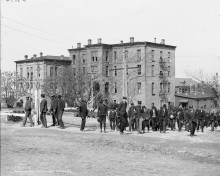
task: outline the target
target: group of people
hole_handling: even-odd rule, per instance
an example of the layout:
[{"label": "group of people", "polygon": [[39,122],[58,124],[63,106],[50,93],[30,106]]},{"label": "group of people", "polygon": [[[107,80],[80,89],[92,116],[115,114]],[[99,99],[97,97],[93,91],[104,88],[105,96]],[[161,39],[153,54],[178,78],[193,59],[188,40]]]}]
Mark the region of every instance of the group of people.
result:
[{"label": "group of people", "polygon": [[201,129],[201,132],[204,132],[204,127],[208,127],[211,126],[211,132],[220,125],[220,111],[210,112],[206,112],[201,105],[200,109],[194,110],[192,105],[188,108],[184,108],[180,106],[177,108],[164,104],[159,110],[154,105],[152,102],[152,106],[149,110],[144,106],[142,106],[140,101],[136,106],[132,102],[127,112],[127,106],[126,97],[123,97],[122,101],[117,107],[111,108],[109,114],[108,113],[107,104],[101,101],[100,105],[98,107],[98,120],[100,123],[100,128],[102,133],[102,126],[104,126],[104,133],[106,128],[106,116],[108,115],[111,130],[113,131],[117,129],[122,135],[127,127],[129,131],[136,131],[141,134],[145,132],[145,128],[149,133],[150,127],[154,131],[160,131],[160,133],[166,133],[168,127],[173,131],[177,130],[181,132],[185,126],[184,130],[190,132],[190,136],[195,136],[195,131]]},{"label": "group of people", "polygon": [[[28,118],[29,118],[31,126],[32,127],[37,125],[42,124],[42,128],[47,128],[47,123],[46,114],[48,111],[47,101],[45,98],[45,94],[41,94],[40,107],[39,106],[40,112],[39,111],[40,117],[40,121],[36,120],[34,125],[32,118],[36,112],[33,105],[32,98],[28,96],[26,97],[25,110],[25,116],[23,122],[22,127],[25,127],[27,119]],[[53,122],[51,126],[56,126],[59,128],[64,129],[65,127],[62,118],[65,106],[65,104],[63,100],[60,98],[63,96],[59,95],[55,96],[56,95],[52,95],[51,98],[51,105],[49,111],[51,113]]]},{"label": "group of people", "polygon": [[[190,136],[194,136],[196,130],[201,129],[201,132],[204,132],[204,127],[208,127],[211,126],[211,132],[220,125],[220,111],[206,113],[202,106],[200,109],[194,110],[192,106],[188,108],[179,107],[177,108],[170,106],[167,107],[165,103],[160,109],[156,109],[153,102],[151,108],[149,109],[144,106],[142,106],[140,101],[136,106],[132,102],[127,112],[127,98],[123,97],[121,102],[116,106],[109,108],[106,100],[102,100],[99,102],[97,114],[97,119],[100,124],[100,132],[106,133],[106,122],[107,116],[110,123],[110,127],[112,131],[119,130],[120,134],[124,134],[124,130],[128,129],[130,131],[136,131],[141,134],[145,132],[145,128],[149,133],[150,127],[154,131],[160,131],[160,133],[166,133],[168,127],[169,128],[174,131],[177,127],[180,133],[185,126],[184,130],[190,132]],[[40,121],[36,122],[42,124],[42,128],[47,128],[46,112],[47,114],[48,110],[52,116],[52,126],[56,126],[62,129],[66,128],[65,127],[62,118],[64,112],[65,104],[60,95],[54,96],[56,95],[51,95],[51,104],[49,111],[47,106],[47,101],[45,98],[45,94],[41,94],[40,108]],[[82,119],[80,127],[80,131],[84,131],[85,126],[86,122],[86,118],[88,115],[88,110],[86,101],[81,100],[78,104],[79,115]],[[30,97],[26,97],[25,110],[25,117],[22,126],[24,127],[28,117],[30,120],[31,126],[34,126],[32,115],[35,110],[33,106],[32,100]]]}]

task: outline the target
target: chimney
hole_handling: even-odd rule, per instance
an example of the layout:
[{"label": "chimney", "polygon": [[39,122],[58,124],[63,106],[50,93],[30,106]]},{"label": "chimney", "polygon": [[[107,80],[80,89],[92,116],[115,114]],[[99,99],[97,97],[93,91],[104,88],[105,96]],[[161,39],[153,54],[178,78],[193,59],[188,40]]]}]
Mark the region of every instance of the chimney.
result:
[{"label": "chimney", "polygon": [[99,38],[98,39],[98,44],[101,44],[101,40],[103,39]]},{"label": "chimney", "polygon": [[37,55],[35,54],[34,53],[33,58],[36,59]]},{"label": "chimney", "polygon": [[154,43],[156,43],[156,38],[154,38]]},{"label": "chimney", "polygon": [[40,57],[43,57],[43,52],[40,52]]},{"label": "chimney", "polygon": [[130,43],[134,43],[134,37],[130,37]]},{"label": "chimney", "polygon": [[91,45],[92,44],[92,40],[90,39],[88,39],[88,45]]},{"label": "chimney", "polygon": [[81,43],[77,43],[77,48],[81,48]]},{"label": "chimney", "polygon": [[120,43],[123,44],[123,40],[121,40]]},{"label": "chimney", "polygon": [[159,43],[165,45],[165,39],[161,39],[161,43]]},{"label": "chimney", "polygon": [[23,57],[27,60],[28,59],[28,55],[26,55]]}]

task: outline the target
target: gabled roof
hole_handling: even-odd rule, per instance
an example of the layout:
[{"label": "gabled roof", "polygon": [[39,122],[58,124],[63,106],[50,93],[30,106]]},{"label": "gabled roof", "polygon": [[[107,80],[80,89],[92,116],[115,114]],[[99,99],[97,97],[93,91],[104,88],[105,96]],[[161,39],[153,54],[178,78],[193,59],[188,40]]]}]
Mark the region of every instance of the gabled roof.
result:
[{"label": "gabled roof", "polygon": [[186,86],[191,86],[189,85],[194,84],[197,82],[190,78],[175,78],[175,87]]},{"label": "gabled roof", "polygon": [[41,61],[47,61],[45,60],[50,61],[55,61],[53,60],[59,61],[70,62],[72,61],[68,58],[70,57],[61,56],[57,56],[48,55],[40,57],[33,58],[33,57],[29,59],[26,59],[14,61],[16,63],[30,62]]},{"label": "gabled roof", "polygon": [[218,98],[216,96],[201,92],[198,92],[194,93],[183,93],[175,94],[176,97],[179,97],[191,99],[207,99]]}]

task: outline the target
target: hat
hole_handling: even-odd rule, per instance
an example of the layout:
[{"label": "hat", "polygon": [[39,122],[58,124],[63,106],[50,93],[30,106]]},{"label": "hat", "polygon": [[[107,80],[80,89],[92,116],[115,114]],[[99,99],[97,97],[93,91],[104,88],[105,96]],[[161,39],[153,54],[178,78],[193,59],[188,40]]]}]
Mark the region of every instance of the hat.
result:
[{"label": "hat", "polygon": [[133,101],[131,104],[132,105],[134,105]]},{"label": "hat", "polygon": [[126,100],[128,98],[124,96],[121,98]]},{"label": "hat", "polygon": [[193,106],[189,106],[189,108],[193,108]]},{"label": "hat", "polygon": [[54,93],[51,97],[55,97]]},{"label": "hat", "polygon": [[45,97],[45,94],[41,94],[41,97]]},{"label": "hat", "polygon": [[167,107],[165,103],[163,106],[163,107]]},{"label": "hat", "polygon": [[29,96],[26,96],[26,98],[29,98]]},{"label": "hat", "polygon": [[141,104],[141,101],[138,101],[138,104]]},{"label": "hat", "polygon": [[59,95],[56,97],[60,98],[63,96]]}]

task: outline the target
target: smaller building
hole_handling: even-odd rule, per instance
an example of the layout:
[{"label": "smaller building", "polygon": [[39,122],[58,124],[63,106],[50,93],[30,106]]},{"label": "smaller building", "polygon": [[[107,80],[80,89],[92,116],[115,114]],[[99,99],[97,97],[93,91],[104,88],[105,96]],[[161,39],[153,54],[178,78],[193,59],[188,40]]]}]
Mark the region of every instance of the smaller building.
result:
[{"label": "smaller building", "polygon": [[208,112],[213,108],[215,108],[217,106],[216,103],[216,96],[207,94],[202,92],[198,92],[194,93],[183,93],[175,94],[175,106],[179,106],[186,107],[193,106],[194,109],[199,109],[202,105],[204,109],[204,110]]},{"label": "smaller building", "polygon": [[175,91],[176,95],[178,93],[188,93],[195,92],[196,90],[196,86],[197,84],[193,79],[189,78],[175,78]]}]

